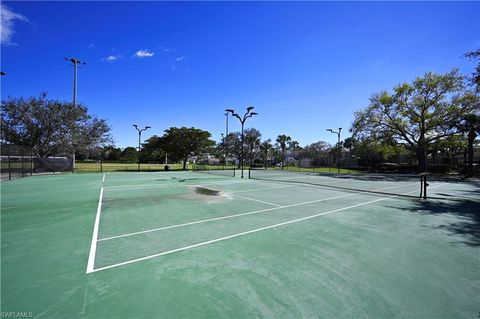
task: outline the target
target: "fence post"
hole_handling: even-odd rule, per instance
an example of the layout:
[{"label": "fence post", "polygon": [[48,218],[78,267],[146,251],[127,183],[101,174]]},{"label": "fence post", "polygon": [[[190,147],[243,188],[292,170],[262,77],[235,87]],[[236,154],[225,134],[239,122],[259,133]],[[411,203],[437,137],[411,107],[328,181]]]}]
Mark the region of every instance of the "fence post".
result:
[{"label": "fence post", "polygon": [[21,162],[22,160],[21,169],[21,176],[23,179],[24,175],[24,146],[21,146]]},{"label": "fence post", "polygon": [[8,172],[9,180],[11,180],[11,168],[10,151],[10,144],[7,144],[7,148],[8,160],[7,158],[8,164]]},{"label": "fence post", "polygon": [[34,165],[33,160],[33,148],[31,148],[30,157],[30,176],[33,176]]}]

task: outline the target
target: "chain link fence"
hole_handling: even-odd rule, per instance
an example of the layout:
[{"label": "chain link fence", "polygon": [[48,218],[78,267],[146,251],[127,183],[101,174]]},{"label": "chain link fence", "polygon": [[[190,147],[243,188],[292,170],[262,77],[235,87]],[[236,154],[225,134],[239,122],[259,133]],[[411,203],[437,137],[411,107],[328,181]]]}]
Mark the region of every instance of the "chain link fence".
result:
[{"label": "chain link fence", "polygon": [[39,174],[53,174],[58,172],[73,171],[73,164],[72,159],[64,156],[47,157],[43,158],[34,155],[32,147],[27,146],[2,143],[0,146],[0,170],[1,180],[11,180]]},{"label": "chain link fence", "polygon": [[10,180],[24,177],[33,175],[34,171],[33,152],[32,148],[28,146],[15,145],[11,144],[0,144],[0,170],[1,180]]}]

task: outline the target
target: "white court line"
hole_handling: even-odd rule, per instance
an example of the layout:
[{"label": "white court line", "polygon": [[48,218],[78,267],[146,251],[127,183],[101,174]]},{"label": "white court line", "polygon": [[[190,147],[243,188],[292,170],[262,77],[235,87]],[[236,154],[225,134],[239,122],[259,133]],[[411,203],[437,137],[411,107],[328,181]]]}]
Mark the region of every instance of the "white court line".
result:
[{"label": "white court line", "polygon": [[236,194],[232,192],[225,192],[225,194],[230,195],[244,199],[261,203],[267,204],[272,206],[281,207],[283,206],[276,204],[264,201],[251,198],[246,197],[239,195]]},{"label": "white court line", "polygon": [[101,209],[103,194],[103,186],[100,191],[100,194],[97,209],[95,221],[93,231],[89,256],[87,264],[86,274],[87,272],[87,274],[94,271],[94,268],[96,253],[98,234]]},{"label": "white court line", "polygon": [[241,181],[235,182],[233,182],[229,180],[228,181],[224,180],[219,180],[221,181],[211,182],[207,182],[199,184],[179,184],[178,181],[176,182],[167,183],[159,185],[151,184],[124,185],[116,186],[112,186],[106,187],[106,190],[112,191],[113,190],[136,189],[144,189],[142,188],[149,189],[159,188],[172,187],[183,187],[194,186],[213,185],[232,184],[236,184],[245,183]]},{"label": "white court line", "polygon": [[278,189],[287,188],[298,187],[298,185],[285,185],[283,186],[272,187],[264,188],[257,188],[244,190],[234,191],[229,193],[240,193],[249,192],[265,190]]},{"label": "white court line", "polygon": [[[113,268],[153,258],[169,254],[194,248],[222,241],[229,239],[247,235],[253,233],[259,232],[265,230],[306,220],[334,213],[378,202],[417,192],[417,191],[412,191],[399,195],[395,195],[378,199],[333,210],[308,216],[301,218],[288,221],[251,230],[215,239],[191,245],[182,247],[164,252],[151,255],[115,264],[95,269],[91,272],[95,272]],[[437,187],[444,184],[440,184],[432,187]]]},{"label": "white court line", "polygon": [[[239,217],[254,214],[266,212],[280,209],[294,207],[299,206],[331,200],[341,198],[360,195],[365,195],[362,193],[352,193],[338,196],[315,200],[292,204],[275,207],[259,210],[249,212],[230,215],[208,219],[196,221],[180,224],[168,226],[161,227],[148,230],[141,231],[135,232],[103,238],[102,238],[97,241],[104,241],[119,238],[126,237],[169,229],[183,227],[202,223],[227,219]],[[400,187],[404,187],[406,185],[397,186],[375,190],[376,191],[386,190]]]},{"label": "white court line", "polygon": [[203,223],[233,218],[254,214],[271,211],[298,206],[321,202],[345,197],[354,196],[360,194],[348,194],[334,197],[327,198],[298,203],[289,205],[282,206],[263,209],[249,212],[230,215],[208,219],[200,220],[186,223],[167,226],[157,228],[148,230],[141,231],[120,235],[100,239],[97,241],[105,241],[113,239],[131,236],[141,234],[176,228],[188,226]]},{"label": "white court line", "polygon": [[105,175],[106,177],[105,172],[103,175],[102,182],[106,181],[105,180]]}]

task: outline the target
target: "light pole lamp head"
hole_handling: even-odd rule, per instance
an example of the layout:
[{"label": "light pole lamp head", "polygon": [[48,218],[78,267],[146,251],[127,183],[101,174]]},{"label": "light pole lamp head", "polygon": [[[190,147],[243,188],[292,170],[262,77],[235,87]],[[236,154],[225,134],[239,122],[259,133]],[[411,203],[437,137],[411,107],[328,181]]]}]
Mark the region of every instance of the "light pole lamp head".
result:
[{"label": "light pole lamp head", "polygon": [[236,112],[232,109],[226,109],[224,110],[228,113],[226,114],[230,113],[234,114]]},{"label": "light pole lamp head", "polygon": [[147,129],[151,128],[151,126],[146,126],[145,129]]},{"label": "light pole lamp head", "polygon": [[247,112],[249,112],[253,109],[255,108],[252,106],[248,107],[247,108]]},{"label": "light pole lamp head", "polygon": [[339,130],[339,132],[343,129],[340,127]]},{"label": "light pole lamp head", "polygon": [[333,132],[333,130],[331,129],[326,129],[326,131]]},{"label": "light pole lamp head", "polygon": [[135,124],[131,125],[136,128],[137,130],[138,128],[139,127]]},{"label": "light pole lamp head", "polygon": [[2,71],[0,71],[0,75],[2,76],[6,75],[6,73]]},{"label": "light pole lamp head", "polygon": [[251,114],[251,116],[258,115],[258,113],[257,112],[253,112],[249,114]]}]

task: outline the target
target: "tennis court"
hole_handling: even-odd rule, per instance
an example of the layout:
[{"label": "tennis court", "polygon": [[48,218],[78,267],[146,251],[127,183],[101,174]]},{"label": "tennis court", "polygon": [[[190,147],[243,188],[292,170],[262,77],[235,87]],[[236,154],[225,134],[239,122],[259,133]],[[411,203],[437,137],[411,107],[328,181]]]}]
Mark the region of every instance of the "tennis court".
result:
[{"label": "tennis court", "polygon": [[2,312],[31,312],[34,317],[45,318],[84,317],[95,318],[118,317],[213,318],[307,318],[316,317],[395,318],[474,318],[479,312],[480,248],[480,184],[473,182],[429,180],[428,199],[420,199],[421,182],[414,176],[348,175],[327,175],[271,171],[252,171],[249,180],[227,170],[215,172],[177,172],[82,174],[67,174],[31,177],[2,184],[2,261]]}]

